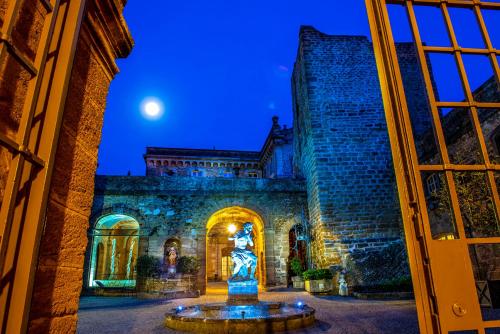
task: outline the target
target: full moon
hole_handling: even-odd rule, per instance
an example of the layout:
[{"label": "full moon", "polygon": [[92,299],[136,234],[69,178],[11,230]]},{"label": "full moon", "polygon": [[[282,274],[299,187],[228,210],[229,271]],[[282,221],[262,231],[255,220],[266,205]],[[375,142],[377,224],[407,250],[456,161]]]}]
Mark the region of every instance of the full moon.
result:
[{"label": "full moon", "polygon": [[152,101],[147,103],[146,102],[145,109],[146,114],[153,117],[158,115],[160,111],[160,107],[158,103]]},{"label": "full moon", "polygon": [[162,116],[163,112],[163,105],[162,101],[154,97],[147,97],[142,101],[141,106],[140,108],[143,116],[148,119],[153,120],[159,119]]}]

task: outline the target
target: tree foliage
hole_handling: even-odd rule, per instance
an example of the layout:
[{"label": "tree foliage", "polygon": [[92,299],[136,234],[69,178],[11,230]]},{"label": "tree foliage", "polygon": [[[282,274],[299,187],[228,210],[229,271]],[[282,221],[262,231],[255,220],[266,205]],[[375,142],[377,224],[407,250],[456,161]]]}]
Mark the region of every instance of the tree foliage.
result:
[{"label": "tree foliage", "polygon": [[291,259],[290,264],[290,268],[293,273],[297,276],[301,276],[304,271],[302,262],[301,262],[299,258],[295,257]]},{"label": "tree foliage", "polygon": [[200,268],[200,264],[198,259],[196,257],[190,256],[181,256],[178,260],[177,267],[177,271],[184,274],[197,274]]},{"label": "tree foliage", "polygon": [[137,276],[143,278],[150,278],[159,276],[161,269],[161,260],[156,257],[148,255],[142,255],[137,258],[137,266],[136,264],[137,272]]}]

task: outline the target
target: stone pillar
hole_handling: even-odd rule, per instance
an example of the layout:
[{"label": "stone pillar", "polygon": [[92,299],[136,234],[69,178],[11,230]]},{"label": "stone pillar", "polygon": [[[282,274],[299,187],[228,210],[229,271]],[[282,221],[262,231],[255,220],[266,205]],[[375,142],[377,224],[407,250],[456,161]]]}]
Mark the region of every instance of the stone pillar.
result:
[{"label": "stone pillar", "polygon": [[202,295],[206,294],[207,283],[206,278],[207,277],[206,258],[207,247],[206,242],[206,233],[207,233],[206,229],[196,229],[197,236],[196,234],[197,242],[197,256],[200,262],[200,268],[199,272],[197,276],[197,286],[200,291],[201,296]]},{"label": "stone pillar", "polygon": [[101,137],[102,124],[107,94],[111,80],[118,71],[114,59],[128,56],[132,46],[132,39],[121,15],[125,0],[90,0],[88,4],[77,47],[56,155],[47,210],[46,223],[41,242],[30,315],[29,332],[68,333],[76,331],[77,311],[82,282],[85,249],[87,245],[87,232],[89,217],[93,199],[94,177],[96,171],[98,147]]},{"label": "stone pillar", "polygon": [[147,255],[149,254],[149,238],[148,236],[140,235],[139,240],[139,247],[138,256]]},{"label": "stone pillar", "polygon": [[276,259],[274,239],[275,237],[275,231],[271,229],[265,229],[264,233],[265,239],[265,253],[266,260],[265,258],[266,268],[266,286],[272,286],[276,285]]}]

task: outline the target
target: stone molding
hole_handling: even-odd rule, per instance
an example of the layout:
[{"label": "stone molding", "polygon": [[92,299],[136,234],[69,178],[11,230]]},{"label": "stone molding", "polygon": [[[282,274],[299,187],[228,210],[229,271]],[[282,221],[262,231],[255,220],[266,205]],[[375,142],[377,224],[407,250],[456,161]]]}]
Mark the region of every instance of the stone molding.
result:
[{"label": "stone molding", "polygon": [[168,177],[121,176],[101,176],[97,175],[95,179],[95,194],[103,194],[107,195],[120,194],[129,194],[132,190],[134,194],[170,194],[178,192],[207,192],[211,193],[234,192],[286,192],[290,193],[297,192],[305,192],[305,185],[304,180],[296,179],[265,179],[243,178],[197,178],[176,176]]},{"label": "stone molding", "polygon": [[114,0],[91,0],[87,5],[88,7],[81,33],[81,37],[90,45],[105,69],[110,80],[120,71],[116,64],[115,59],[127,57],[130,53],[134,43],[127,25],[122,15],[124,1]]}]

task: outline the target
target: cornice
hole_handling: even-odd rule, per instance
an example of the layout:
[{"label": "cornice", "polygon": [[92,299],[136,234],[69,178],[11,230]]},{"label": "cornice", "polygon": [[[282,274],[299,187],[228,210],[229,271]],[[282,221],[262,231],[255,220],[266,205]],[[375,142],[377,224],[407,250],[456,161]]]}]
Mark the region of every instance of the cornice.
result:
[{"label": "cornice", "polygon": [[87,5],[87,11],[85,17],[82,33],[82,38],[91,45],[106,69],[110,78],[113,78],[119,71],[115,61],[118,58],[126,58],[130,53],[133,46],[133,40],[127,25],[122,14],[125,1],[121,0],[90,0]]}]

